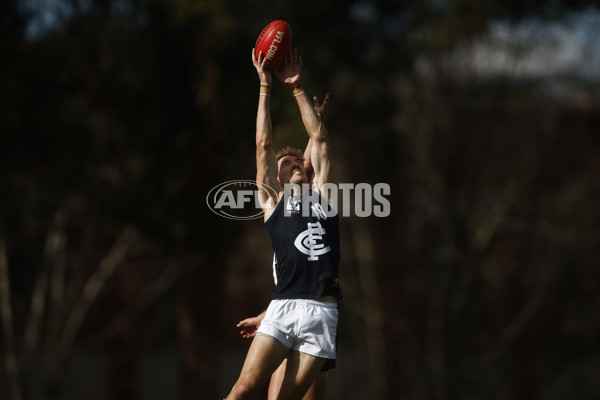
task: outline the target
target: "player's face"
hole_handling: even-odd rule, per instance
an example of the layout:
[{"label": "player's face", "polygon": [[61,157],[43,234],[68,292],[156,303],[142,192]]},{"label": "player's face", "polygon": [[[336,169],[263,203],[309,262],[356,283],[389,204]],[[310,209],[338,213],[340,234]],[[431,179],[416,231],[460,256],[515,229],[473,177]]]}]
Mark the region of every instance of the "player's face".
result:
[{"label": "player's face", "polygon": [[307,176],[303,162],[303,160],[298,158],[294,156],[285,156],[280,159],[278,163],[278,178],[279,182],[283,184],[288,183],[299,184],[308,182]]}]

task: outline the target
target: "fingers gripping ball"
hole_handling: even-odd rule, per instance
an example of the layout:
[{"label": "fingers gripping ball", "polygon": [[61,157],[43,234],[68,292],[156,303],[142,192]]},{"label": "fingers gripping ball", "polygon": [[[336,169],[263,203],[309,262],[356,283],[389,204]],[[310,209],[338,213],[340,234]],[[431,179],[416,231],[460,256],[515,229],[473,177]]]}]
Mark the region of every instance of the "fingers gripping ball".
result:
[{"label": "fingers gripping ball", "polygon": [[284,60],[285,56],[289,53],[291,46],[292,33],[290,26],[284,21],[278,20],[270,23],[263,29],[258,38],[255,47],[255,54],[258,59],[261,50],[267,59],[265,65],[268,69],[272,69]]}]

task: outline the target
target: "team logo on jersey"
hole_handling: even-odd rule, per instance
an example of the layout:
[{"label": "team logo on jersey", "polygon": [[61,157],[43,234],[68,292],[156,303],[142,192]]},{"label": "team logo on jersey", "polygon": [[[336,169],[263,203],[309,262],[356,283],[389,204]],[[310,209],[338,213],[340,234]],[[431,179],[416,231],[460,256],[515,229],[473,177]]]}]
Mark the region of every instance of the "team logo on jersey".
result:
[{"label": "team logo on jersey", "polygon": [[308,222],[307,225],[307,229],[298,235],[294,242],[295,247],[301,252],[309,256],[307,261],[315,261],[319,259],[318,256],[328,253],[331,249],[330,246],[325,246],[322,242],[322,235],[326,234],[325,229],[321,226],[320,222],[312,223]]}]

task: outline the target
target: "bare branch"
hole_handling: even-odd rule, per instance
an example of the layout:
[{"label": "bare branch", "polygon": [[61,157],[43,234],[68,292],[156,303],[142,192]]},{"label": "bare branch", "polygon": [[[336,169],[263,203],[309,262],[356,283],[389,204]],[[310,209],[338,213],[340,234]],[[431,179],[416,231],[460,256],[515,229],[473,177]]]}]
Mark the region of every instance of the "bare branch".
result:
[{"label": "bare branch", "polygon": [[476,228],[472,240],[472,246],[478,251],[484,250],[489,244],[491,240],[497,232],[500,227],[505,220],[507,212],[517,199],[519,193],[517,185],[514,181],[511,181],[504,190],[498,200],[479,224]]},{"label": "bare branch", "polygon": [[385,371],[385,348],[383,330],[384,319],[379,298],[380,289],[377,280],[373,257],[373,249],[370,236],[365,223],[362,218],[357,218],[350,225],[354,239],[354,246],[358,269],[359,284],[364,294],[364,305],[363,314],[365,318],[365,327],[366,331],[365,338],[369,359],[369,376],[373,393],[383,395],[387,386]]},{"label": "bare branch", "polygon": [[11,294],[8,271],[8,265],[6,249],[4,239],[0,236],[0,311],[2,324],[5,352],[5,365],[9,388],[13,400],[21,400],[23,399],[21,390],[18,365],[16,355],[16,347],[13,329],[13,323],[11,305]]},{"label": "bare branch", "polygon": [[49,279],[49,300],[47,318],[47,327],[45,339],[44,349],[46,353],[46,361],[51,361],[54,357],[50,354],[55,354],[57,350],[57,346],[59,338],[61,325],[61,312],[64,294],[66,263],[66,236],[62,227],[64,217],[57,211],[55,218],[56,226],[52,240],[51,247],[52,247],[51,258],[49,261],[50,270]]},{"label": "bare branch", "polygon": [[63,332],[58,345],[58,359],[54,361],[51,365],[56,363],[60,360],[64,360],[73,346],[81,325],[89,309],[106,283],[117,267],[123,260],[129,250],[136,240],[138,235],[137,229],[132,226],[125,227],[112,248],[101,262],[98,268],[86,284],[83,290],[79,300],[68,315],[65,323]]},{"label": "bare branch", "polygon": [[175,284],[179,275],[179,269],[174,265],[169,265],[154,280],[154,281],[139,294],[136,297],[129,306],[113,319],[101,330],[85,341],[84,347],[98,347],[127,329],[131,325],[133,320],[158,298]]},{"label": "bare branch", "polygon": [[55,237],[57,233],[54,228],[50,228],[46,240],[44,251],[44,261],[41,266],[41,271],[35,284],[31,299],[29,320],[25,328],[21,359],[22,366],[24,370],[28,369],[33,354],[35,350],[41,329],[41,323],[46,305],[46,296],[49,284],[50,268],[50,264],[48,260],[52,259],[52,254],[55,250],[54,245],[56,241]]}]

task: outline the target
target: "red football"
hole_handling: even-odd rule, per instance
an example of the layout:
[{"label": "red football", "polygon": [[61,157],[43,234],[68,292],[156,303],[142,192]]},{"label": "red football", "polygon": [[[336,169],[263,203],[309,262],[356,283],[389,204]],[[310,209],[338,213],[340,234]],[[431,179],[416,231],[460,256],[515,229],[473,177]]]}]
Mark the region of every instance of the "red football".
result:
[{"label": "red football", "polygon": [[261,50],[267,59],[266,65],[267,69],[271,69],[277,66],[286,56],[289,52],[291,47],[292,32],[290,27],[285,21],[277,20],[268,24],[261,32],[256,42],[255,49],[255,54],[257,59]]}]

